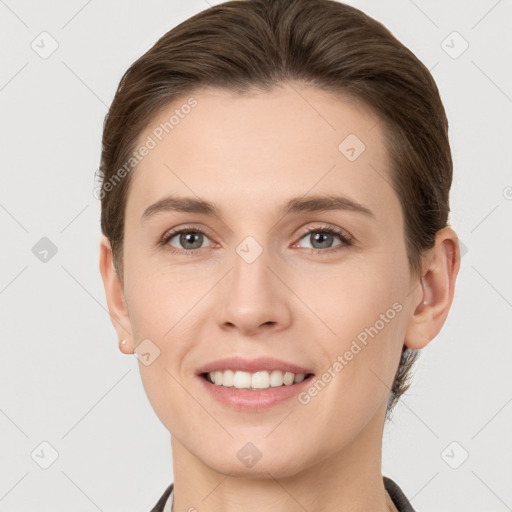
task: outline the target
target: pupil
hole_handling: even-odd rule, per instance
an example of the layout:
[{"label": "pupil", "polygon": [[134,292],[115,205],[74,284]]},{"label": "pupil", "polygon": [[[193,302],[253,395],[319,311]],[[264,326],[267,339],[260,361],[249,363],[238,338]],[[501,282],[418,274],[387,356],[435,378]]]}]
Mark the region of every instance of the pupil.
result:
[{"label": "pupil", "polygon": [[[180,242],[182,243],[182,245],[186,247],[186,243],[191,243],[193,246],[192,248],[200,248],[202,244],[202,234],[198,233],[197,234],[193,233],[184,233],[186,234],[182,234]],[[198,237],[198,241],[197,239],[194,246],[194,243],[194,237]]]},{"label": "pupil", "polygon": [[[333,236],[330,234],[317,233],[314,235],[315,241],[315,242],[319,242],[322,243],[322,238],[325,237],[325,239],[329,240],[329,237]],[[322,247],[329,247],[329,244],[325,245]],[[320,240],[317,239],[321,238],[320,239]],[[324,241],[325,243],[325,240]]]}]

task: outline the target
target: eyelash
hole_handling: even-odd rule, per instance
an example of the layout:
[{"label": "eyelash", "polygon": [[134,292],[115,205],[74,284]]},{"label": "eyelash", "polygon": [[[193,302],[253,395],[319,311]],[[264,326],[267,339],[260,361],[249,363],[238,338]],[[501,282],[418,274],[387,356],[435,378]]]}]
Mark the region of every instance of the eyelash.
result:
[{"label": "eyelash", "polygon": [[[354,244],[353,238],[345,234],[341,231],[330,226],[323,226],[308,230],[300,236],[299,241],[306,236],[312,233],[327,233],[333,235],[337,235],[343,243],[330,248],[322,249],[308,248],[315,254],[330,254],[339,250],[343,245],[347,247]],[[169,232],[164,235],[158,245],[165,246],[172,254],[179,254],[190,255],[199,251],[200,249],[191,250],[183,249],[177,249],[169,245],[168,242],[178,234],[195,233],[201,234],[209,238],[205,232],[199,228],[186,227]]]}]

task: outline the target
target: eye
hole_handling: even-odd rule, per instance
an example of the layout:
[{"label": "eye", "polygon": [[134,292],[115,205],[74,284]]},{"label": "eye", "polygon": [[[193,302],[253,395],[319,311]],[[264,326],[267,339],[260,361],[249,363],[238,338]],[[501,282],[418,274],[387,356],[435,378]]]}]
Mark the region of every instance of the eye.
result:
[{"label": "eye", "polygon": [[[300,240],[310,240],[310,246],[305,248],[311,249],[315,253],[325,254],[339,250],[343,246],[348,246],[353,245],[353,240],[351,236],[336,228],[329,225],[310,229],[301,236]],[[186,227],[178,230],[173,230],[165,234],[162,238],[160,244],[169,249],[172,253],[183,254],[192,254],[200,249],[207,247],[205,243],[209,238],[203,230],[193,227]],[[340,242],[333,245],[333,239],[339,238]]]},{"label": "eye", "polygon": [[[310,240],[310,247],[314,252],[323,253],[336,251],[338,246],[343,245],[349,246],[353,244],[351,237],[340,230],[329,226],[326,226],[318,228],[310,229],[302,236],[300,240]],[[333,245],[333,239],[339,238],[340,243]]]},{"label": "eye", "polygon": [[[191,253],[204,247],[203,244],[208,237],[203,231],[197,228],[184,228],[182,229],[173,231],[164,235],[161,244],[169,247],[172,252],[181,253]],[[175,239],[176,239],[175,243],[179,244],[178,248],[170,242]]]}]

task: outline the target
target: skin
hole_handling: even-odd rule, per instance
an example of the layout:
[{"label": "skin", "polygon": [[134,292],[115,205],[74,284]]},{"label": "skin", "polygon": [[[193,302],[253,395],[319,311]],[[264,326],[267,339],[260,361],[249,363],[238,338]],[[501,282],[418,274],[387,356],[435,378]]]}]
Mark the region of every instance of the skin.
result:
[{"label": "skin", "polygon": [[[148,367],[139,362],[142,383],[156,413],[171,435],[175,492],[174,511],[185,511],[192,507],[202,511],[388,511],[389,498],[382,483],[381,456],[386,404],[403,345],[419,350],[425,346],[440,332],[451,306],[460,261],[457,235],[449,226],[438,232],[435,246],[425,254],[421,276],[412,276],[408,268],[402,214],[398,197],[389,184],[389,162],[378,118],[360,104],[315,88],[286,84],[269,91],[241,95],[223,90],[203,89],[193,93],[199,104],[134,169],[126,209],[123,282],[115,272],[109,241],[103,236],[100,245],[100,268],[110,313],[123,353],[132,354],[142,340],[149,338],[161,353]],[[233,354],[248,358],[271,356],[304,366],[320,376],[344,353],[363,329],[374,324],[396,301],[403,307],[308,405],[291,399],[269,409],[256,412],[238,412],[221,405],[205,393],[194,371],[205,363]],[[283,217],[277,211],[292,196],[342,194],[367,206],[374,214],[374,218],[353,211],[341,210],[296,213]],[[140,218],[147,207],[170,194],[203,198],[218,206],[220,217],[172,211],[162,212],[142,223]],[[168,230],[192,225],[207,232],[200,249],[191,254],[174,254],[157,242]],[[335,235],[321,245],[308,230],[320,230],[329,224],[354,237],[354,245],[347,246]],[[351,132],[364,142],[366,149],[351,163],[337,147]],[[250,265],[235,250],[248,235],[252,236],[264,250]],[[236,453],[250,441],[263,455],[251,469],[240,462]],[[166,107],[139,138],[141,144],[160,121],[166,120],[189,96]],[[185,241],[176,235],[167,245],[182,251],[195,245]]]}]

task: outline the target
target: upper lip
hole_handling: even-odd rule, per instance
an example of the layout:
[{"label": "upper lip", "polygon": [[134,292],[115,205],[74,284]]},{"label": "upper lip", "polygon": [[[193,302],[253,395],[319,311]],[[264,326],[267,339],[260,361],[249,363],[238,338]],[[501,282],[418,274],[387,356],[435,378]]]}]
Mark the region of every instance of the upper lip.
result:
[{"label": "upper lip", "polygon": [[253,359],[246,359],[239,357],[227,357],[210,362],[197,369],[197,374],[200,374],[226,370],[243,371],[254,373],[260,371],[267,371],[280,370],[286,372],[291,372],[295,374],[310,374],[314,372],[295,364],[273,358],[264,357]]}]

